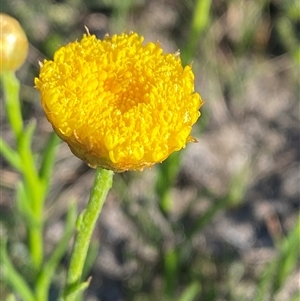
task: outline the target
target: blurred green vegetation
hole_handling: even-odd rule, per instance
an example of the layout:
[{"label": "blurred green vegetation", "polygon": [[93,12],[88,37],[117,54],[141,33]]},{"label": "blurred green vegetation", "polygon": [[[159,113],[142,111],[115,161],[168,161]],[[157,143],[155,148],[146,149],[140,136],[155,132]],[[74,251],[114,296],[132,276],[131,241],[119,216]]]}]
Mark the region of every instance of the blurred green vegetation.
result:
[{"label": "blurred green vegetation", "polygon": [[[218,126],[243,119],[244,109],[248,104],[244,93],[249,81],[255,78],[263,64],[273,62],[275,69],[280,68],[279,72],[288,70],[288,77],[294,94],[299,92],[300,44],[300,1],[259,0],[251,1],[241,0],[221,1],[199,0],[176,1],[132,0],[120,1],[114,0],[62,0],[58,1],[14,0],[1,3],[1,10],[17,18],[26,30],[31,46],[30,54],[27,63],[18,73],[23,84],[22,91],[24,117],[27,121],[33,117],[32,108],[39,106],[37,93],[32,89],[34,76],[38,73],[38,60],[51,57],[58,47],[81,36],[85,32],[84,25],[88,26],[91,33],[95,33],[101,38],[106,32],[113,33],[134,30],[144,35],[146,39],[162,39],[173,52],[180,48],[184,64],[192,64],[195,71],[196,87],[206,101],[195,131],[196,138],[211,132]],[[150,263],[129,248],[122,249],[123,262],[136,258],[139,266],[134,274],[120,280],[124,300],[136,301],[173,300],[178,301],[223,300],[234,301],[299,300],[299,288],[293,288],[287,299],[281,299],[279,294],[292,273],[299,275],[300,218],[298,214],[288,233],[272,237],[273,256],[258,269],[246,265],[237,248],[227,247],[217,255],[197,241],[205,238],[200,234],[222,213],[235,211],[243,205],[251,187],[256,186],[252,166],[256,160],[255,156],[231,176],[222,195],[208,187],[200,187],[193,183],[187,185],[193,193],[189,205],[175,216],[174,187],[180,190],[182,160],[185,155],[185,151],[173,155],[165,162],[154,169],[155,177],[142,199],[136,199],[130,187],[137,185],[140,174],[122,174],[115,177],[114,192],[129,221],[136,225],[138,238],[145,245],[154,250],[155,260]],[[1,213],[1,219],[9,234],[8,244],[17,267],[30,277],[30,271],[27,271],[24,245],[17,242],[18,234],[19,217],[11,213],[10,218]],[[198,214],[193,214],[195,204],[207,198],[210,205]],[[3,282],[0,287],[0,295],[6,300],[15,300]],[[61,277],[61,267],[52,288],[54,292],[51,300],[55,300],[55,291]],[[99,247],[91,248],[91,258],[95,258]],[[97,300],[120,300],[112,296]],[[284,60],[283,66],[276,65],[280,58]],[[92,263],[88,259],[88,265],[94,274]],[[61,265],[66,265],[67,258]]]}]

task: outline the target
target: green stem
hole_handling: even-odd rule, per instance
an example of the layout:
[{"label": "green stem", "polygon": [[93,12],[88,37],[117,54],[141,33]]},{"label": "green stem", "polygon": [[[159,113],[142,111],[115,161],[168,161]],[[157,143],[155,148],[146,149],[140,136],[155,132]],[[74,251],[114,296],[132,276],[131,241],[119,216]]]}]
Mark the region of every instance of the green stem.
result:
[{"label": "green stem", "polygon": [[31,212],[34,217],[33,223],[28,223],[28,238],[29,246],[32,262],[36,270],[39,270],[43,260],[43,212],[44,196],[42,192],[41,182],[37,176],[32,154],[21,148],[19,150],[20,155],[23,165],[23,174],[25,186],[26,194],[30,204]]},{"label": "green stem", "polygon": [[19,81],[12,70],[1,74],[1,78],[6,99],[5,104],[9,122],[12,128],[17,140],[19,138],[22,132],[23,128],[23,122],[20,105],[19,96],[20,85]]},{"label": "green stem", "polygon": [[28,241],[31,257],[32,262],[36,271],[38,271],[42,263],[43,259],[43,227],[39,226],[31,226],[29,227],[28,228]]},{"label": "green stem", "polygon": [[81,287],[80,283],[84,266],[92,234],[97,220],[100,213],[108,192],[112,185],[112,181],[113,171],[98,168],[96,172],[94,183],[86,209],[82,212],[77,221],[77,233],[74,245],[67,276],[67,281],[63,296],[63,300],[68,301],[72,301],[76,299],[76,294]]},{"label": "green stem", "polygon": [[29,202],[27,208],[30,208],[30,215],[35,217],[33,222],[27,223],[29,248],[33,265],[36,271],[40,268],[43,258],[43,228],[42,213],[45,194],[44,195],[42,187],[35,164],[34,156],[31,149],[32,136],[35,128],[35,123],[31,123],[25,130],[24,127],[19,96],[20,84],[14,72],[10,71],[1,74],[1,78],[5,99],[5,107],[7,116],[15,137],[17,149],[19,157],[20,167],[23,177],[26,196],[27,196],[25,201]]}]

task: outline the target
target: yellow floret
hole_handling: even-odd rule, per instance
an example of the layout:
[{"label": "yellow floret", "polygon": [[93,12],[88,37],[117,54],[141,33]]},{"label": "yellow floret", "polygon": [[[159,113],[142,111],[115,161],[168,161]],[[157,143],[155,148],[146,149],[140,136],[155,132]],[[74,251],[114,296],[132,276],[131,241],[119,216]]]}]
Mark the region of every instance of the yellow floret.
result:
[{"label": "yellow floret", "polygon": [[200,95],[194,92],[194,76],[190,66],[182,67],[180,59],[176,54],[164,54],[159,43],[149,43],[143,46],[143,38],[134,33],[108,36],[99,41],[94,35],[84,35],[81,41],[77,41],[59,49],[55,54],[53,61],[44,61],[41,68],[39,77],[35,79],[36,88],[40,91],[43,106],[47,117],[56,132],[69,146],[73,153],[93,167],[101,167],[120,172],[127,170],[139,170],[164,160],[173,152],[184,148],[187,142],[194,141],[190,135],[192,127],[200,115],[199,109],[202,104]]}]

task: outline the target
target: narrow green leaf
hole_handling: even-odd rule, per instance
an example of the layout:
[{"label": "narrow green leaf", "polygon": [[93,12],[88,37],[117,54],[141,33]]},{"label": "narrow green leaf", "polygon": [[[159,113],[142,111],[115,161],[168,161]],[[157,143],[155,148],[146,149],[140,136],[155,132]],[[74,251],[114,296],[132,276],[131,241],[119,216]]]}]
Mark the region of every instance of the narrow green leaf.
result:
[{"label": "narrow green leaf", "polygon": [[26,223],[28,227],[30,226],[34,227],[37,225],[38,221],[36,221],[35,217],[32,211],[32,209],[30,205],[30,200],[28,200],[28,197],[25,191],[24,183],[23,182],[19,182],[16,187],[16,200],[17,208],[21,215],[26,219]]},{"label": "narrow green leaf", "polygon": [[174,297],[178,276],[178,253],[177,251],[175,248],[168,250],[167,249],[164,253],[164,259],[163,257],[164,263],[164,269],[165,289],[166,295],[171,298]]},{"label": "narrow green leaf", "polygon": [[179,152],[175,152],[169,156],[169,158],[159,165],[159,169],[156,184],[156,192],[159,197],[160,201],[159,205],[161,210],[163,214],[167,215],[171,211],[173,206],[173,202],[170,194],[170,190],[174,183],[178,175],[180,169],[181,153]]},{"label": "narrow green leaf", "polygon": [[197,282],[193,282],[187,287],[178,300],[179,301],[192,301],[199,297],[201,289],[201,285]]},{"label": "narrow green leaf", "polygon": [[51,282],[53,278],[53,275],[62,257],[65,253],[72,235],[75,228],[75,223],[77,212],[77,208],[76,203],[72,203],[68,209],[64,233],[58,244],[55,249],[50,258],[44,265],[41,272],[38,277],[36,283],[36,293],[38,300],[47,300],[47,296],[49,292],[49,287]]},{"label": "narrow green leaf", "polygon": [[30,199],[31,203],[31,206],[35,213],[40,212],[42,205],[43,199],[43,188],[41,184],[39,179],[35,162],[34,156],[31,149],[32,139],[33,134],[36,126],[36,122],[34,119],[27,127],[23,133],[18,141],[18,151],[20,155],[22,166],[22,172],[24,177],[24,181],[26,193]]},{"label": "narrow green leaf", "polygon": [[82,294],[88,287],[90,283],[91,279],[91,277],[89,277],[88,280],[79,284],[74,286],[74,287],[69,288],[68,293],[63,297],[58,300],[60,301],[71,301],[76,300],[76,298]]},{"label": "narrow green leaf", "polygon": [[20,137],[19,142],[18,140],[18,145],[21,150],[27,150],[25,151],[31,150],[32,139],[36,126],[36,120],[33,119],[28,125],[26,129],[25,129]]},{"label": "narrow green leaf", "polygon": [[31,290],[24,279],[13,266],[7,254],[6,248],[6,244],[2,239],[0,242],[0,251],[1,257],[0,255],[1,271],[2,271],[1,275],[8,285],[10,285],[15,291],[22,299],[24,301],[36,301],[34,296]]},{"label": "narrow green leaf", "polygon": [[295,266],[298,259],[299,254],[300,234],[300,217],[299,215],[297,223],[295,227],[290,233],[286,239],[283,243],[281,247],[280,253],[277,258],[272,261],[267,268],[264,273],[259,282],[254,301],[264,301],[267,295],[271,294],[272,295],[281,287],[284,281],[290,273]]},{"label": "narrow green leaf", "polygon": [[211,0],[197,0],[195,5],[193,9],[193,16],[190,30],[188,40],[185,46],[182,50],[182,55],[181,55],[184,65],[189,64],[195,54],[197,44],[201,39],[201,35],[209,23],[210,15]]},{"label": "narrow green leaf", "polygon": [[0,139],[0,152],[5,159],[10,165],[16,169],[16,170],[21,171],[21,161],[19,156],[2,138],[1,136]]},{"label": "narrow green leaf", "polygon": [[293,230],[289,234],[282,244],[282,247],[280,256],[278,259],[278,264],[276,276],[274,283],[274,292],[278,290],[283,284],[286,279],[297,265],[297,261],[299,257],[300,235],[300,215],[296,224]]},{"label": "narrow green leaf", "polygon": [[99,248],[100,244],[99,241],[91,241],[91,243],[90,243],[87,255],[83,270],[82,274],[82,278],[84,279],[87,278],[96,260],[99,253]]},{"label": "narrow green leaf", "polygon": [[10,295],[6,298],[6,301],[17,301],[16,297],[12,294],[8,294]]},{"label": "narrow green leaf", "polygon": [[52,173],[53,167],[55,160],[55,154],[56,148],[59,143],[60,139],[59,138],[55,132],[52,132],[48,140],[45,148],[43,152],[43,155],[39,172],[39,176],[43,183],[48,186],[50,181],[49,180]]},{"label": "narrow green leaf", "polygon": [[299,301],[300,299],[300,291],[296,292],[294,295],[294,297],[293,295],[289,301]]}]

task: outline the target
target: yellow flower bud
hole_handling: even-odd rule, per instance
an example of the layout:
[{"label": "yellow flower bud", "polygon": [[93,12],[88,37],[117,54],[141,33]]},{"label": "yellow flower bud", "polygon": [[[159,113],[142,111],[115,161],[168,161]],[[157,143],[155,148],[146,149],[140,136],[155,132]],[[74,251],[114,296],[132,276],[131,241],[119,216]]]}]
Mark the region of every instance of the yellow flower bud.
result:
[{"label": "yellow flower bud", "polygon": [[27,56],[28,50],[28,41],[25,33],[17,20],[13,18],[6,14],[0,13],[0,73],[7,71],[14,71],[18,69],[24,62]]},{"label": "yellow flower bud", "polygon": [[75,41],[56,51],[53,60],[45,60],[41,65],[39,77],[35,79],[35,85],[41,94],[41,102],[47,117],[56,132],[69,146],[72,152],[92,167],[100,167],[119,172],[130,170],[142,170],[164,160],[173,152],[184,148],[187,142],[196,141],[190,135],[193,125],[200,115],[199,109],[203,102],[199,94],[194,92],[194,75],[190,66],[183,67],[178,54],[164,54],[159,43],[152,43],[142,44],[143,38],[134,33],[124,34],[119,35],[107,36],[102,40],[98,40],[94,35],[84,35],[81,41]]}]

